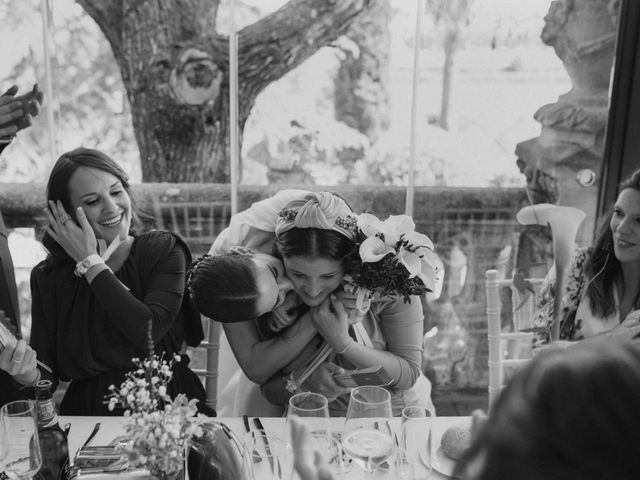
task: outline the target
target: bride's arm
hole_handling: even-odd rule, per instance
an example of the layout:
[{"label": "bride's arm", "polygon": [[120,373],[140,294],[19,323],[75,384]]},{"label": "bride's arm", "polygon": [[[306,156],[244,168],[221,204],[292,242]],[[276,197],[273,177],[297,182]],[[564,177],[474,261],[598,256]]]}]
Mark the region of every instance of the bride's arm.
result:
[{"label": "bride's arm", "polygon": [[224,330],[232,350],[240,366],[247,377],[256,384],[264,384],[270,377],[290,363],[298,355],[314,336],[317,333],[310,319],[310,314],[306,313],[298,320],[287,328],[279,332],[278,336],[265,340],[261,339],[253,320],[249,321],[223,324]]},{"label": "bride's arm", "polygon": [[354,341],[348,334],[348,320],[347,313],[340,300],[334,299],[331,304],[329,298],[319,307],[313,308],[312,317],[318,331],[335,350],[358,368],[364,368],[382,365],[394,380],[391,387],[403,390],[412,387],[420,374],[422,357],[423,317],[420,298],[413,296],[410,303],[404,303],[402,297],[388,303],[378,315],[381,329],[386,339],[386,350],[379,350],[365,346]]}]

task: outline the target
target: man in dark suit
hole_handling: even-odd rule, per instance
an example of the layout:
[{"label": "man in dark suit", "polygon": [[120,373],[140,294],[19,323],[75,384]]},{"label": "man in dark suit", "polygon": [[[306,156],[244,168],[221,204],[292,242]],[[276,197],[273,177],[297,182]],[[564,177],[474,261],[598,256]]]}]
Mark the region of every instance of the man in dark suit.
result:
[{"label": "man in dark suit", "polygon": [[[43,96],[36,84],[28,94],[15,97],[19,87],[14,85],[0,97],[0,153],[6,148],[13,139],[18,131],[30,126],[32,122],[32,117],[37,115]],[[13,264],[8,245],[8,232],[0,210],[0,319],[14,334],[18,339],[22,338],[17,289]],[[18,389],[14,381],[4,370],[0,370],[0,405],[25,397]]]}]

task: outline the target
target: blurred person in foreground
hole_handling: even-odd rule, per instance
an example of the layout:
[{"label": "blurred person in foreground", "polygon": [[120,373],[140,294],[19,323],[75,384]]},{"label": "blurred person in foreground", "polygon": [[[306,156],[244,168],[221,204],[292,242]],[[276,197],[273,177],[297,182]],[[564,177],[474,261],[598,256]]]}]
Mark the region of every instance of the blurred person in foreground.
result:
[{"label": "blurred person in foreground", "polygon": [[[544,480],[551,479],[574,480],[636,480],[640,471],[640,381],[640,346],[628,341],[592,341],[568,349],[552,348],[542,352],[515,374],[505,388],[488,417],[474,411],[471,444],[457,465],[453,477],[465,480]],[[325,480],[332,479],[322,455],[314,449],[308,428],[297,418],[291,424],[296,469],[302,480]]]},{"label": "blurred person in foreground", "polygon": [[[12,380],[11,373],[16,374],[22,373],[22,369],[35,368],[35,353],[28,348],[22,337],[17,289],[13,264],[8,244],[8,230],[0,211],[0,319],[16,339],[11,339],[8,350],[0,347],[0,405],[26,397],[18,389],[19,385]],[[38,115],[43,95],[36,84],[29,93],[17,97],[18,87],[14,85],[0,96],[0,154],[12,141],[18,132],[32,125],[32,118]],[[21,370],[16,359],[25,359]]]}]

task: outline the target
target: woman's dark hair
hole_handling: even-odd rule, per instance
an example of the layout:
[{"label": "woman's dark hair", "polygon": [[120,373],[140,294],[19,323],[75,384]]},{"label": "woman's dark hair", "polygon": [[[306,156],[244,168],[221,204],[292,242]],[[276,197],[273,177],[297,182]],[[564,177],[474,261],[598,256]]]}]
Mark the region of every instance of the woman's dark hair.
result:
[{"label": "woman's dark hair", "polygon": [[276,238],[274,255],[280,258],[288,258],[296,256],[303,257],[316,257],[338,261],[343,261],[352,251],[354,245],[353,241],[349,239],[339,232],[331,230],[314,228],[292,228],[292,229],[282,233]]},{"label": "woman's dark hair", "polygon": [[[584,265],[584,269],[588,283],[586,294],[590,301],[592,314],[605,318],[615,312],[617,308],[614,299],[614,291],[616,283],[620,276],[621,266],[614,253],[613,244],[613,234],[610,227],[610,223],[614,212],[612,207],[599,225],[596,233],[596,237],[593,245],[590,249],[588,257]],[[640,192],[640,170],[637,170],[627,179],[620,184],[619,193],[630,188]],[[638,301],[637,296],[634,305]]]},{"label": "woman's dark hair", "polygon": [[484,458],[484,465],[475,480],[490,480],[499,479],[522,480],[560,479],[567,480],[602,479],[636,479],[640,470],[640,392],[640,346],[629,343],[606,341],[588,343],[541,353],[522,369],[515,373],[493,407],[486,423],[473,438],[470,447],[458,464],[456,478],[461,478],[468,464],[480,456]]},{"label": "woman's dark hair", "polygon": [[[81,147],[65,153],[58,158],[50,174],[47,186],[47,209],[49,200],[56,201],[60,200],[66,211],[74,221],[78,221],[70,199],[69,182],[74,173],[80,168],[95,168],[114,175],[121,183],[131,199],[130,186],[127,175],[121,167],[105,153],[96,150]],[[49,265],[71,259],[64,250],[47,232],[43,231],[41,239],[42,243],[49,253],[48,260]],[[132,206],[131,234],[139,224],[139,216],[132,198],[131,202]]]},{"label": "woman's dark hair", "polygon": [[194,304],[200,313],[214,320],[224,323],[229,323],[248,320],[256,318],[257,304],[259,293],[256,281],[257,272],[250,256],[227,253],[218,255],[205,255],[193,262],[187,274],[187,286]]}]

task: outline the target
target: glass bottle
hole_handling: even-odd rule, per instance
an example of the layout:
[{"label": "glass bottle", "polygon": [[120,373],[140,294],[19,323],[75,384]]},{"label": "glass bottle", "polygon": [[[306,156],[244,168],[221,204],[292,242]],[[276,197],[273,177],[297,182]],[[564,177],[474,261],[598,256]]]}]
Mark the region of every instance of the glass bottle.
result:
[{"label": "glass bottle", "polygon": [[69,472],[69,463],[68,442],[67,438],[59,424],[52,391],[52,382],[48,380],[42,380],[36,383],[35,392],[35,396],[37,404],[38,424],[38,428],[40,443],[42,454],[42,466],[37,476],[38,480],[67,480]]}]

